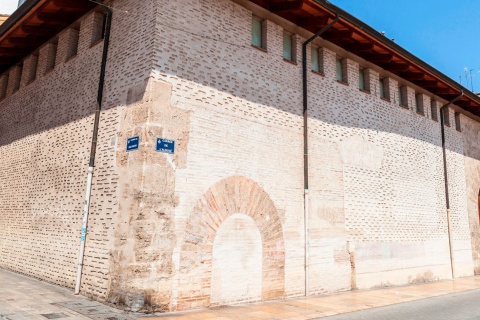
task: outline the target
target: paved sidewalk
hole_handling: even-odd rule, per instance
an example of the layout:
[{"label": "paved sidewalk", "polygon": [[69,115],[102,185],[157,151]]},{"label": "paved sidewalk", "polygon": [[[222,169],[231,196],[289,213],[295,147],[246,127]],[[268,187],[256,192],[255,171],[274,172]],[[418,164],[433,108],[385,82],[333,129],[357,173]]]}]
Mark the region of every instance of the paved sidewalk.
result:
[{"label": "paved sidewalk", "polygon": [[480,288],[480,276],[446,281],[373,290],[349,292],[305,298],[288,299],[270,302],[221,308],[214,310],[210,310],[151,316],[144,316],[141,320],[164,320],[177,319],[184,320],[203,319],[214,320],[247,319],[255,320],[264,319],[278,319],[299,320],[314,319],[363,310],[434,297],[455,293],[471,291]]},{"label": "paved sidewalk", "polygon": [[365,291],[357,291],[305,298],[298,298],[220,308],[170,314],[147,315],[127,314],[81,296],[75,296],[70,290],[11,272],[0,269],[0,320],[72,319],[85,320],[91,319],[98,320],[128,320],[139,319],[144,320],[151,319],[165,320],[174,319],[186,320],[197,319],[221,320],[236,319],[282,319],[297,320],[314,319],[390,305],[461,292],[468,292],[480,288],[480,276],[432,283]]},{"label": "paved sidewalk", "polygon": [[75,296],[72,291],[58,286],[53,285],[28,277],[4,270],[0,268],[0,320],[35,320],[39,319],[43,320],[48,319],[103,320],[133,320],[134,318],[127,315],[121,311],[90,300],[82,296]]}]

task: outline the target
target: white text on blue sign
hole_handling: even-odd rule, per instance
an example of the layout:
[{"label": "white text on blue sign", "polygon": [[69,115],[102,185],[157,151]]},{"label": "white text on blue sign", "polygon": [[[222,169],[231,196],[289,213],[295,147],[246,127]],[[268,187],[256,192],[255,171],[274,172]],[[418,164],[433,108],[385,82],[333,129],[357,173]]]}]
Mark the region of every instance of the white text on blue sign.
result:
[{"label": "white text on blue sign", "polygon": [[157,138],[156,145],[156,151],[170,154],[174,154],[175,152],[175,141],[161,138]]},{"label": "white text on blue sign", "polygon": [[126,150],[127,152],[137,150],[139,149],[139,143],[140,141],[139,136],[134,137],[128,138],[127,137],[127,141]]}]

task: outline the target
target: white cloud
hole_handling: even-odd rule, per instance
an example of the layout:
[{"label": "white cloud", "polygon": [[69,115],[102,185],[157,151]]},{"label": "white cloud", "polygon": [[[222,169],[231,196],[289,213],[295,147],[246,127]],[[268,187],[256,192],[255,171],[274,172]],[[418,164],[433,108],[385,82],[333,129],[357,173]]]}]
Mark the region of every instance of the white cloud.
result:
[{"label": "white cloud", "polygon": [[0,3],[0,14],[9,14],[14,13],[12,12],[16,10],[18,4],[18,0],[1,0]]}]

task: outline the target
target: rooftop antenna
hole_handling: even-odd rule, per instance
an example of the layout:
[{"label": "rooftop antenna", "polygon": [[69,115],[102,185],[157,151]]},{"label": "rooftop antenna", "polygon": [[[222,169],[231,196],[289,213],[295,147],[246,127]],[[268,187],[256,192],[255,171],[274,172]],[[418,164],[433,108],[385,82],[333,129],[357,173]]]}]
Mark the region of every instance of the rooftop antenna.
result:
[{"label": "rooftop antenna", "polygon": [[462,77],[463,76],[459,75],[459,80],[460,80],[459,82],[462,86]]},{"label": "rooftop antenna", "polygon": [[471,87],[471,91],[474,92],[473,81],[473,76],[472,71],[475,69],[470,69],[470,73]]}]

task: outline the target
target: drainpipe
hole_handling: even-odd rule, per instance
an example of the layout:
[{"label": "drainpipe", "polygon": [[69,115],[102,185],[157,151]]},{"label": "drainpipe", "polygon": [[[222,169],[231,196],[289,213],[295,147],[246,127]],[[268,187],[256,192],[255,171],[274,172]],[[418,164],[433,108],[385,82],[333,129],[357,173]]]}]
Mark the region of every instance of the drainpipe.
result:
[{"label": "drainpipe", "polygon": [[85,245],[87,230],[92,182],[94,169],[98,135],[100,118],[102,107],[105,74],[110,36],[112,16],[112,12],[105,4],[98,3],[105,11],[106,16],[105,18],[104,43],[99,82],[97,97],[97,108],[95,112],[94,126],[93,130],[90,154],[90,158],[87,178],[87,182],[82,221],[81,242],[78,257],[78,263],[76,281],[75,293],[77,296],[80,292],[82,274],[84,257]]},{"label": "drainpipe", "polygon": [[303,107],[304,129],[304,191],[305,189],[304,198],[304,224],[305,246],[305,259],[304,263],[305,273],[305,296],[309,296],[309,286],[308,288],[309,280],[309,226],[308,222],[309,208],[309,191],[308,168],[308,105],[307,60],[307,45],[326,31],[338,21],[339,17],[337,13],[335,19],[303,43],[302,48],[302,61],[303,83]]},{"label": "drainpipe", "polygon": [[464,94],[463,89],[460,94],[460,95],[440,108],[441,128],[442,147],[443,155],[444,176],[445,188],[445,193],[447,213],[448,236],[449,246],[450,261],[451,267],[452,279],[455,279],[454,261],[452,241],[451,223],[450,214],[449,190],[448,187],[448,176],[447,167],[446,150],[445,127],[444,123],[445,121],[444,110],[450,105],[454,103],[460,99]]}]

